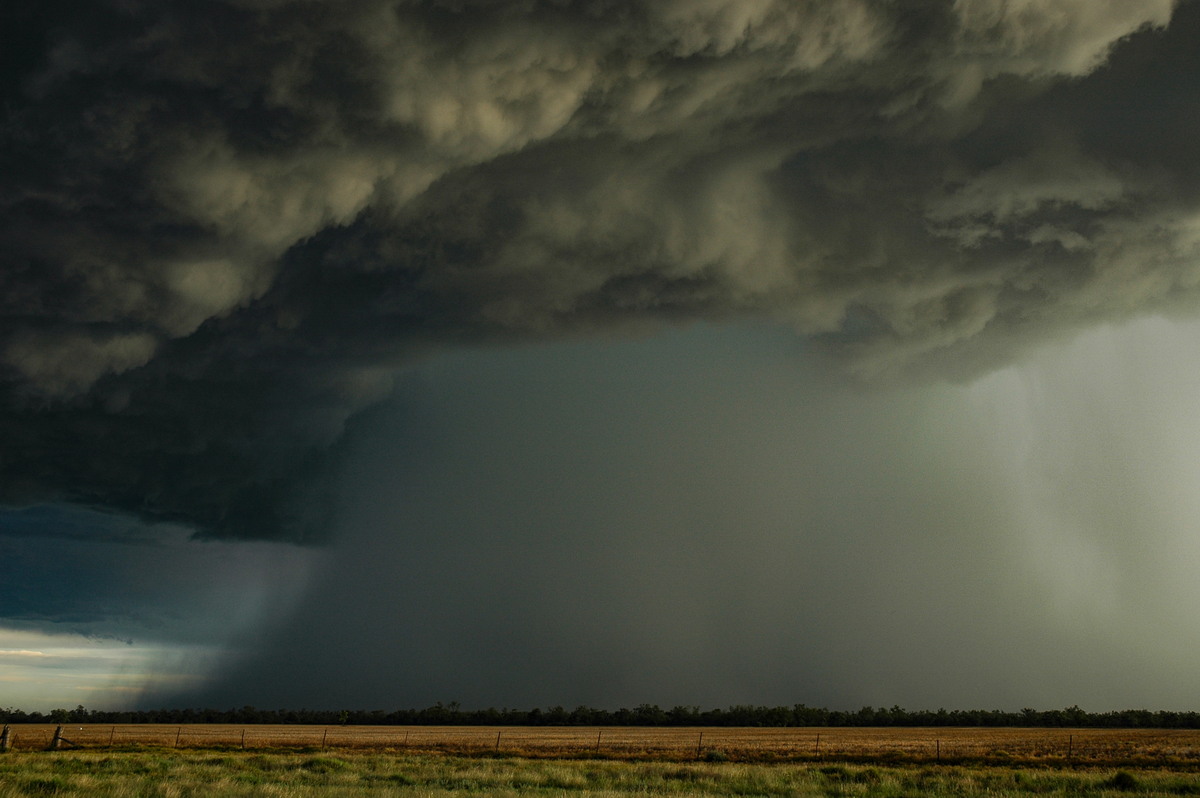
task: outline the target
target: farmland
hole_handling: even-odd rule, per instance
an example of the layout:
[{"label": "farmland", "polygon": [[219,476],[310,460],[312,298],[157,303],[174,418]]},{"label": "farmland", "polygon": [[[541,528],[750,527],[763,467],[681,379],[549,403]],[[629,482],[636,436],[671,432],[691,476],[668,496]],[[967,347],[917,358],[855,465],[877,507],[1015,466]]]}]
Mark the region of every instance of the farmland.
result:
[{"label": "farmland", "polygon": [[[95,724],[62,725],[63,750],[114,750],[149,747],[180,750],[217,749],[287,751],[341,750],[455,754],[465,756],[503,755],[536,758],[646,759],[688,761],[712,759],[761,762],[972,763],[1054,766],[1168,767],[1200,771],[1200,730],[971,728],[802,728],[374,726]],[[15,751],[40,751],[50,747],[56,725],[14,724],[11,728]]]}]

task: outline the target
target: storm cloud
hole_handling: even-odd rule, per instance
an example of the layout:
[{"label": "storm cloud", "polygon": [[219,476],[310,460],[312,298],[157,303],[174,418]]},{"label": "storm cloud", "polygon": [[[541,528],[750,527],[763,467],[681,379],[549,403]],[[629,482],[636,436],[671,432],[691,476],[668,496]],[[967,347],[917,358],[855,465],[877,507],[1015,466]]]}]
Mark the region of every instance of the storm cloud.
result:
[{"label": "storm cloud", "polygon": [[977,375],[1032,342],[1091,322],[1195,302],[1197,154],[1187,90],[1197,76],[1195,6],[1162,2],[640,3],[613,2],[477,3],[399,2],[52,3],[6,11],[1,242],[2,497],[11,504],[64,501],[185,523],[210,536],[322,539],[329,521],[320,473],[348,418],[387,395],[397,370],[445,347],[648,329],[685,321],[778,319],[867,378]]},{"label": "storm cloud", "polygon": [[[307,704],[722,702],[926,703],[1184,701],[1191,590],[1189,364],[1200,302],[1200,3],[1114,0],[739,0],[364,0],[360,2],[59,0],[0,11],[0,646],[29,673],[48,660],[126,661],[125,641],[205,651],[203,667],[132,663],[146,700]],[[50,643],[66,632],[104,646],[99,656]],[[352,677],[313,697],[345,670],[346,651],[365,652]],[[308,663],[286,680],[276,676],[287,661]],[[1113,686],[1126,670],[1146,679]]]}]

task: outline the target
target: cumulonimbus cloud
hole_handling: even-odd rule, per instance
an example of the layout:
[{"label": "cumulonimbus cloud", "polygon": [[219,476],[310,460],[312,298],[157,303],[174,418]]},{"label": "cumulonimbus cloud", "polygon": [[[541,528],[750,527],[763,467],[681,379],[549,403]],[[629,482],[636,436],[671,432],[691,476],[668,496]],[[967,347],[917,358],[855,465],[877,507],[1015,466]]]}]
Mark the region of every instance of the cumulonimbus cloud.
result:
[{"label": "cumulonimbus cloud", "polygon": [[65,1],[5,12],[9,67],[3,79],[0,308],[0,481],[8,503],[62,500],[185,522],[211,535],[304,539],[324,529],[317,472],[350,417],[387,394],[394,370],[431,349],[474,341],[515,340],[682,320],[766,317],[782,320],[865,375],[977,373],[1027,340],[1090,322],[1193,301],[1200,278],[1200,204],[1194,142],[1180,88],[1197,72],[1195,6],[1117,0],[870,2],[419,2],[384,0],[347,4],[254,0],[196,3]]}]

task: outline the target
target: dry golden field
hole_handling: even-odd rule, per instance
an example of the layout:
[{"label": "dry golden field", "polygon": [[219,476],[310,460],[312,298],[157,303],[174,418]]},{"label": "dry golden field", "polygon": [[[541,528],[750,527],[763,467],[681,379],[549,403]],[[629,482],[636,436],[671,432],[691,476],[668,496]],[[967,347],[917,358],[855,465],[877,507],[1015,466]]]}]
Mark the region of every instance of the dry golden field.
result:
[{"label": "dry golden field", "polygon": [[[989,761],[1001,764],[1166,765],[1200,769],[1200,730],[993,728],[885,728],[503,727],[232,725],[75,724],[62,726],[63,748],[158,747],[275,749],[286,748],[372,749],[414,752],[438,751],[462,754],[503,754],[539,757],[588,757],[664,759],[819,760],[921,762]],[[13,748],[29,750],[47,748],[52,741],[55,725],[12,725]]]}]

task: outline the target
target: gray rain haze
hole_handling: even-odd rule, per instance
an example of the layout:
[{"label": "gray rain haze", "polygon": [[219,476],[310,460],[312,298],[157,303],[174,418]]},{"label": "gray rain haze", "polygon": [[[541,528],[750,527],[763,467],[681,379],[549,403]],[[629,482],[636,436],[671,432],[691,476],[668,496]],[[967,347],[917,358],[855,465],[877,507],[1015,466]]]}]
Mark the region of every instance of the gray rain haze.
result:
[{"label": "gray rain haze", "polygon": [[[1114,0],[698,1],[363,2],[66,0],[4,9],[0,23],[0,502],[1,632],[205,647],[205,666],[188,669],[163,653],[162,679],[93,688],[100,701],[390,707],[454,700],[470,705],[692,703],[1165,706],[1190,702],[1195,507],[1195,313],[1200,304],[1200,4]],[[0,636],[0,655],[31,662],[40,653]],[[277,662],[307,663],[281,680]],[[116,573],[145,586],[131,598]]]}]

